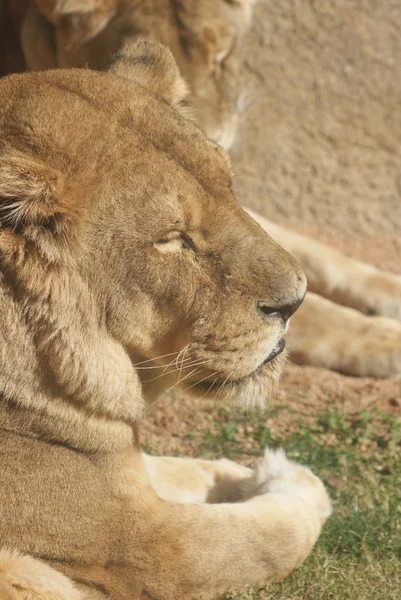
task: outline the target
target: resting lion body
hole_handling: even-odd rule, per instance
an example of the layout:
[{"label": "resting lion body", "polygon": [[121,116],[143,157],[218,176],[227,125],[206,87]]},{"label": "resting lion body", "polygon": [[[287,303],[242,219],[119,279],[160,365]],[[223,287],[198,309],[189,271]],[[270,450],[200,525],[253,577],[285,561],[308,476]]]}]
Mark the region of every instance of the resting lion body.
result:
[{"label": "resting lion body", "polygon": [[[3,66],[3,72],[21,69],[21,58],[15,64],[18,46],[15,30],[19,30],[22,50],[28,68],[35,70],[59,67],[88,66],[103,69],[112,54],[126,42],[142,36],[156,39],[170,48],[192,91],[189,100],[200,125],[207,135],[228,149],[233,144],[244,99],[237,78],[241,57],[242,40],[249,26],[254,0],[152,0],[145,2],[130,0],[11,0],[12,14],[8,14],[4,28],[7,53],[2,55],[15,62]],[[309,292],[288,336],[288,345],[291,359],[302,364],[313,364],[356,376],[397,377],[401,372],[401,277],[377,269],[349,258],[315,241],[296,234],[265,219],[260,215],[252,213],[264,229],[298,259],[308,278]]]},{"label": "resting lion body", "polygon": [[227,461],[188,461],[143,456],[135,427],[147,408],[173,385],[190,388],[193,394],[228,398],[252,406],[265,403],[280,372],[283,338],[289,319],[302,300],[306,285],[300,266],[243,211],[233,196],[230,163],[227,154],[186,117],[185,86],[170,52],[156,43],[143,41],[121,49],[105,73],[81,69],[14,75],[0,80],[0,527],[0,590],[6,600],[181,599],[209,598],[243,584],[259,585],[269,577],[282,578],[302,562],[311,550],[331,507],[324,485],[307,469],[288,461],[282,453],[267,452],[254,472]]},{"label": "resting lion body", "polygon": [[[41,70],[45,68],[83,67],[89,64],[91,68],[103,69],[113,55],[126,43],[133,42],[143,37],[154,38],[171,49],[181,72],[190,86],[189,102],[195,109],[198,121],[207,135],[225,147],[231,147],[237,130],[239,101],[236,82],[237,66],[242,40],[250,22],[253,0],[238,0],[234,2],[223,0],[151,0],[142,3],[135,0],[71,0],[67,3],[60,0],[41,0],[37,3],[26,0],[11,0],[14,9],[10,18],[21,31],[21,43],[27,67],[32,70]],[[10,72],[10,68],[5,65],[2,70]]]}]

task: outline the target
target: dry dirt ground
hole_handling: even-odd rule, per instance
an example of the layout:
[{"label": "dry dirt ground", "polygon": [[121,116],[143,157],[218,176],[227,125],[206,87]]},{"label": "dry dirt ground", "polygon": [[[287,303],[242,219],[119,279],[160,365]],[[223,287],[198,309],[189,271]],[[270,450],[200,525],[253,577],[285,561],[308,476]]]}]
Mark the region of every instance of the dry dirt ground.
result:
[{"label": "dry dirt ground", "polygon": [[[398,71],[401,63],[401,3],[393,1],[383,3],[364,0],[262,0],[256,11],[253,28],[248,39],[243,77],[244,88],[249,92],[248,105],[233,153],[238,197],[270,218],[341,249],[349,255],[401,274],[401,112],[400,108],[401,82]],[[376,408],[390,412],[401,419],[401,382],[350,378],[321,369],[288,365],[272,407],[290,407],[292,411],[278,411],[268,424],[284,435],[299,426],[299,417],[306,424],[326,409],[355,413]],[[206,399],[197,401],[178,397],[160,400],[142,427],[143,442],[157,452],[197,454],[188,432],[193,430],[201,435],[212,423],[218,407]]]}]

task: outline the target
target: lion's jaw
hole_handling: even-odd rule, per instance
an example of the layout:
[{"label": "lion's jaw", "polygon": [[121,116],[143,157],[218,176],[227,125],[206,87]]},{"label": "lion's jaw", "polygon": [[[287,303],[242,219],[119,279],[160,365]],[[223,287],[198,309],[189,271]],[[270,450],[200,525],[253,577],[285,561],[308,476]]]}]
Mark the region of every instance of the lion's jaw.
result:
[{"label": "lion's jaw", "polygon": [[[281,354],[268,363],[261,365],[248,375],[236,380],[229,379],[234,369],[225,377],[221,374],[219,380],[216,371],[203,377],[195,377],[194,368],[185,369],[179,368],[179,377],[172,378],[167,390],[171,391],[176,389],[196,398],[217,400],[251,410],[265,408],[271,398],[280,379],[285,354]],[[165,390],[147,383],[144,379],[143,384],[144,396],[148,407],[154,406],[160,398],[164,398],[166,394]],[[166,375],[166,368],[159,370],[160,376]],[[234,362],[239,362],[239,357]]]},{"label": "lion's jaw", "polygon": [[[5,118],[1,121],[0,194],[2,225],[0,247],[6,268],[25,295],[20,307],[41,361],[45,360],[46,372],[43,385],[62,393],[76,406],[83,405],[90,411],[130,420],[137,419],[142,409],[141,387],[149,403],[172,379],[202,396],[216,379],[213,394],[245,400],[251,406],[266,398],[278,373],[279,359],[267,362],[285,333],[285,320],[280,315],[280,307],[297,306],[305,291],[305,278],[296,263],[242,210],[232,195],[229,159],[223,150],[207,139],[197,127],[180,115],[184,86],[170,53],[156,43],[142,42],[121,51],[111,65],[111,73],[74,70],[12,76],[2,81],[0,96],[16,98],[14,103],[2,103]],[[178,360],[173,374],[168,366],[172,359]]]}]

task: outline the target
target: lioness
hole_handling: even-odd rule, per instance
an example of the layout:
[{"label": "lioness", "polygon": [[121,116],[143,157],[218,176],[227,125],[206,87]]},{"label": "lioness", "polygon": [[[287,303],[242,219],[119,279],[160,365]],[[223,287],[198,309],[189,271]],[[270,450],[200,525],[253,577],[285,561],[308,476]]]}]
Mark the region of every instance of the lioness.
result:
[{"label": "lioness", "polygon": [[283,338],[289,319],[305,296],[305,277],[297,264],[241,208],[232,195],[229,156],[186,118],[185,87],[170,51],[156,43],[143,41],[123,48],[104,73],[81,69],[14,75],[0,80],[0,473],[1,520],[0,587],[2,600],[185,599],[208,598],[242,584],[260,585],[269,577],[282,578],[307,557],[331,508],[324,485],[307,469],[289,462],[282,453],[268,452],[254,472],[227,461],[202,461],[142,456],[134,424],[162,392],[178,382],[197,396],[209,391],[217,397],[233,398],[250,406],[264,404],[280,371]]},{"label": "lioness", "polygon": [[[190,103],[194,105],[199,123],[206,133],[228,149],[234,140],[242,101],[236,78],[242,40],[250,21],[254,0],[149,0],[145,2],[130,0],[11,0],[18,24],[22,23],[21,40],[28,67],[35,70],[47,68],[90,65],[95,68],[103,68],[110,56],[128,40],[144,36],[153,37],[170,47],[191,89]],[[401,321],[401,278],[348,258],[333,250],[270,222],[259,215],[252,213],[265,230],[299,260],[307,275],[310,292],[295,319],[287,341],[291,358],[297,362],[322,366],[357,376],[392,377],[401,375],[401,324],[394,320]]]}]

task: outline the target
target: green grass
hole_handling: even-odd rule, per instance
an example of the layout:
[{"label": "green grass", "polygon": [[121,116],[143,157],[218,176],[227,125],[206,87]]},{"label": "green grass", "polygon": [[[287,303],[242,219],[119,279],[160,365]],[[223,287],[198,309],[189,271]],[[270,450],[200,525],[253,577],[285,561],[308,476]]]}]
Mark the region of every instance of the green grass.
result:
[{"label": "green grass", "polygon": [[[222,409],[207,432],[187,433],[199,457],[210,458],[226,457],[236,460],[253,455],[260,455],[265,446],[284,447],[289,457],[309,466],[324,480],[333,500],[334,509],[313,552],[304,565],[283,582],[258,590],[245,590],[226,597],[238,600],[274,599],[287,600],[299,599],[306,600],[324,599],[347,600],[401,600],[401,423],[387,414],[362,412],[358,415],[348,416],[335,412],[322,413],[311,423],[293,423],[292,432],[283,437],[273,434],[265,422],[273,413],[242,414],[235,416]],[[280,413],[274,417],[280,419]]]}]

